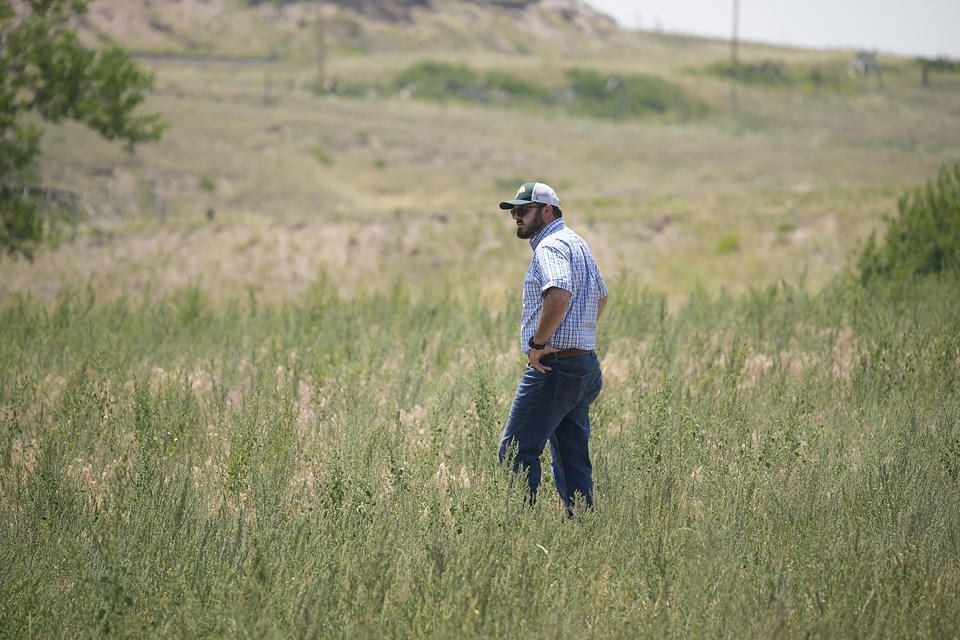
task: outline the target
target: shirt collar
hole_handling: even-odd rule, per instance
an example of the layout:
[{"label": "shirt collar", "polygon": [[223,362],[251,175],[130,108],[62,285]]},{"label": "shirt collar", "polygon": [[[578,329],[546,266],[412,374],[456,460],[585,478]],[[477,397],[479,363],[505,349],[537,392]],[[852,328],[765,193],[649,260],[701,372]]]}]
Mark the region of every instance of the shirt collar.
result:
[{"label": "shirt collar", "polygon": [[565,227],[564,222],[562,218],[557,218],[548,224],[529,241],[532,248],[535,251],[540,242],[548,236],[559,231]]}]

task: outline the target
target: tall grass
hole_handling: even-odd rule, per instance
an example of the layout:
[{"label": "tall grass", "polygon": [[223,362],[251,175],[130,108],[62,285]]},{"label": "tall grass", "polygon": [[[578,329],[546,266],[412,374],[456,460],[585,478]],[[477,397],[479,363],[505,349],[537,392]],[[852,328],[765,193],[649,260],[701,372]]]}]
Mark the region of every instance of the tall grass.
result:
[{"label": "tall grass", "polygon": [[840,282],[820,293],[781,284],[737,298],[696,293],[675,312],[628,281],[615,282],[600,336],[606,386],[592,413],[597,507],[568,521],[554,499],[524,507],[522,486],[496,465],[496,444],[523,365],[516,342],[517,308],[490,313],[480,299],[451,303],[436,294],[336,297],[322,283],[294,304],[263,306],[250,299],[217,306],[191,287],[169,298],[98,302],[90,292],[76,291],[49,308],[25,298],[0,315],[0,527],[0,637],[648,637],[952,637],[960,626],[960,396],[960,287],[931,277],[907,289]]}]

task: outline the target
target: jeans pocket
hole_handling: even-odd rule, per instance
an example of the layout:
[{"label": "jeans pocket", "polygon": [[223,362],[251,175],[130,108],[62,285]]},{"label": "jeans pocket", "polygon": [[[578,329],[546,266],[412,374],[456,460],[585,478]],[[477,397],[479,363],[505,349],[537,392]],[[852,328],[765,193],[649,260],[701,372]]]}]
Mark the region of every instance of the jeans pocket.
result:
[{"label": "jeans pocket", "polygon": [[520,383],[520,391],[526,394],[533,393],[539,393],[543,387],[548,375],[540,372],[529,366],[525,371]]},{"label": "jeans pocket", "polygon": [[584,399],[585,404],[590,405],[596,400],[602,388],[602,376],[599,371],[596,374],[595,379],[590,380],[585,391],[586,395]]},{"label": "jeans pocket", "polygon": [[583,394],[586,381],[586,375],[582,373],[570,373],[559,371],[557,373],[557,383],[554,400],[554,403],[561,408],[566,409],[571,409],[579,403]]}]

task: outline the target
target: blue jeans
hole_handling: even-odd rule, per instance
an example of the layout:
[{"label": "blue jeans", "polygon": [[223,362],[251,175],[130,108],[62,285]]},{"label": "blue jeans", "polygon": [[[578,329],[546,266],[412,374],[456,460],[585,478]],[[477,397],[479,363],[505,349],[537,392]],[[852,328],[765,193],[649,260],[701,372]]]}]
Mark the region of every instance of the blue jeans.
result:
[{"label": "blue jeans", "polygon": [[588,409],[601,390],[602,380],[599,362],[595,352],[581,356],[562,359],[544,358],[541,362],[552,369],[543,374],[530,367],[526,369],[517,391],[499,447],[499,458],[501,465],[515,446],[512,469],[516,472],[526,472],[532,500],[535,500],[541,477],[540,455],[549,441],[552,458],[551,468],[554,482],[567,508],[571,507],[578,493],[589,506],[593,504],[592,469],[588,449],[590,431]]}]

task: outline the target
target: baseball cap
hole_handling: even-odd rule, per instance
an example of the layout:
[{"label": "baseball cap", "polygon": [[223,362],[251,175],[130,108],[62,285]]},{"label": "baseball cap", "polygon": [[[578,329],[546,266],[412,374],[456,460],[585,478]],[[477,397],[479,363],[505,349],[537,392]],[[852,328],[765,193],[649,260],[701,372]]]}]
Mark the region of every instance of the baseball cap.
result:
[{"label": "baseball cap", "polygon": [[555,191],[550,186],[540,182],[528,182],[521,185],[516,194],[515,199],[500,202],[499,206],[501,209],[508,210],[516,206],[521,206],[533,203],[537,203],[550,204],[559,208],[560,202]]}]

